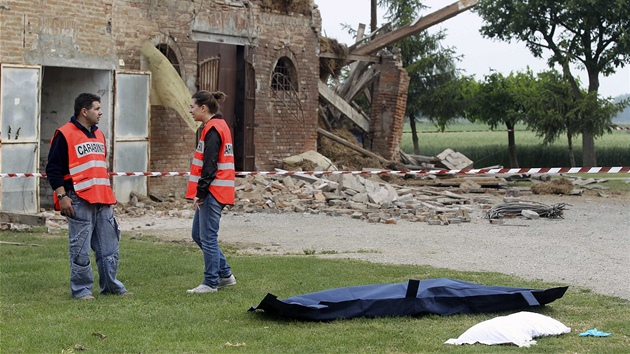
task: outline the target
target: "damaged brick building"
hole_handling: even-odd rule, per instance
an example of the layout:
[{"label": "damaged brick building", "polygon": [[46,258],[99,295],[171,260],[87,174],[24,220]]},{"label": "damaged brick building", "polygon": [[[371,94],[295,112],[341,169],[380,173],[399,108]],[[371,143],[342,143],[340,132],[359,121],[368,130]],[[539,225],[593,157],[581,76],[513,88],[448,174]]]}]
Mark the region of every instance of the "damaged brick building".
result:
[{"label": "damaged brick building", "polygon": [[[142,48],[147,42],[162,53],[188,90],[188,97],[198,89],[219,90],[229,95],[221,110],[233,131],[237,171],[261,171],[273,169],[283,158],[317,148],[318,113],[320,104],[319,77],[321,18],[315,1],[155,0],[95,0],[78,4],[65,0],[0,0],[0,66],[1,173],[35,173],[44,171],[50,140],[54,131],[72,116],[73,99],[81,92],[93,92],[101,95],[104,114],[99,125],[107,137],[111,172],[187,171],[195,144],[195,130],[183,116],[188,114],[163,102],[172,85],[155,86],[160,70],[147,65]],[[378,62],[380,76],[373,94],[370,126],[372,151],[388,159],[395,159],[401,137],[407,77],[396,57],[389,55]],[[52,204],[51,191],[45,178],[2,178],[2,210],[33,213]],[[183,196],[187,177],[114,176],[112,182],[119,202],[128,202],[130,191],[147,194]]]}]

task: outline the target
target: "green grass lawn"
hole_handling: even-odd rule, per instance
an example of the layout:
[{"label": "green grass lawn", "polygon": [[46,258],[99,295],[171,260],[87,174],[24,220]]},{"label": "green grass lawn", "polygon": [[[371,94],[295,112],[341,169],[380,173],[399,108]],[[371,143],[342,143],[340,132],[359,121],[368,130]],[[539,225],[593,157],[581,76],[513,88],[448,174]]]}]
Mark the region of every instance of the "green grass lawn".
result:
[{"label": "green grass lawn", "polygon": [[[239,256],[227,254],[239,284],[212,294],[188,294],[184,291],[201,283],[203,262],[200,251],[188,245],[140,241],[123,236],[119,277],[134,295],[130,297],[96,295],[96,301],[79,301],[69,297],[67,235],[49,235],[41,231],[35,232],[0,232],[0,240],[42,245],[30,246],[0,245],[1,291],[0,353],[71,353],[85,347],[87,353],[263,353],[429,353],[442,352],[465,353],[527,352],[566,353],[618,353],[630,351],[630,301],[594,294],[588,290],[571,287],[564,297],[543,308],[532,310],[557,319],[572,329],[570,334],[538,339],[538,345],[529,349],[512,346],[452,346],[443,344],[447,339],[457,337],[474,324],[494,317],[499,314],[466,315],[342,320],[322,323],[285,320],[246,311],[253,305],[257,305],[269,291],[281,299],[295,295],[344,286],[402,282],[409,280],[446,277],[488,285],[527,287],[540,289],[562,285],[528,281],[502,274],[461,272],[422,266],[383,265],[357,261],[320,259],[310,255],[282,256]],[[577,337],[578,333],[595,327],[613,334],[607,338]]]}]

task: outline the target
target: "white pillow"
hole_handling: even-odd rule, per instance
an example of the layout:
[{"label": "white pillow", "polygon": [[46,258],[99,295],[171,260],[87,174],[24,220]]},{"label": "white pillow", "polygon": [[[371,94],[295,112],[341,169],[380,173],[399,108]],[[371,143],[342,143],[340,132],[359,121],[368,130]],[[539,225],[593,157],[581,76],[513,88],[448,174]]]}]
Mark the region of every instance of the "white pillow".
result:
[{"label": "white pillow", "polygon": [[520,347],[528,347],[536,342],[532,338],[568,333],[572,330],[560,322],[550,317],[535,313],[523,311],[512,315],[497,317],[477,324],[471,327],[456,339],[452,338],[446,341],[445,344],[455,344],[455,345],[480,343],[488,345],[501,344],[514,344]]}]

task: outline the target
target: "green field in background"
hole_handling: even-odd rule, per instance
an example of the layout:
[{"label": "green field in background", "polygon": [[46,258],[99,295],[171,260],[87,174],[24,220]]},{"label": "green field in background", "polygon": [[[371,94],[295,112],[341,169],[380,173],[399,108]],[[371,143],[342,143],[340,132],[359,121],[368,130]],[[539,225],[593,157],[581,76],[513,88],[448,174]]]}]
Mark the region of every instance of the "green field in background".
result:
[{"label": "green field in background", "polygon": [[[429,156],[436,156],[447,148],[460,152],[473,161],[476,168],[498,165],[510,168],[508,152],[508,134],[505,126],[491,132],[486,124],[457,123],[450,125],[445,133],[437,133],[436,127],[430,122],[417,123],[417,131],[422,132],[436,132],[434,133],[418,133],[420,151],[420,155]],[[522,125],[515,127],[515,137],[519,167],[570,167],[566,136],[547,146],[542,144],[542,139]],[[596,139],[595,143],[598,166],[630,166],[630,130],[616,130]],[[411,130],[407,122],[404,131],[401,144],[402,150],[407,153],[414,153]],[[580,135],[573,140],[574,151],[577,165],[581,167],[582,153],[582,140]]]}]

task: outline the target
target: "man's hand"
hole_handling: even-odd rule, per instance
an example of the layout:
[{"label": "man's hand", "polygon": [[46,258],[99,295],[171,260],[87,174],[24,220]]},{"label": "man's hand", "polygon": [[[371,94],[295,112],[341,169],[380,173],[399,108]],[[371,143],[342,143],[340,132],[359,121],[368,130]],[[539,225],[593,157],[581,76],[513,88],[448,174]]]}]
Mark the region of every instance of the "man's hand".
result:
[{"label": "man's hand", "polygon": [[63,215],[69,217],[74,217],[75,213],[72,207],[72,199],[68,196],[64,196],[60,201],[59,199],[61,215]]},{"label": "man's hand", "polygon": [[198,210],[200,205],[204,204],[203,203],[203,200],[198,198],[199,197],[195,197],[193,200],[193,208],[194,210]]}]

